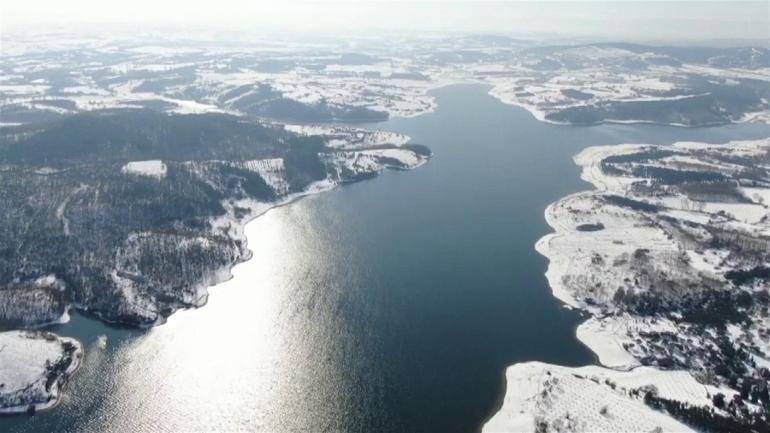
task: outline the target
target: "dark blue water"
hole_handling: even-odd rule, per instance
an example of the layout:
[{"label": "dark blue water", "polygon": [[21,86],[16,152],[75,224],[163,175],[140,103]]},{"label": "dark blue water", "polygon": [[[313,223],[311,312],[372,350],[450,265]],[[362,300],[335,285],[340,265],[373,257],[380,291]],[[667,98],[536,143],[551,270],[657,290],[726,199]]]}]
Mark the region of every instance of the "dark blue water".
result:
[{"label": "dark blue water", "polygon": [[[533,250],[534,242],[549,231],[542,217],[546,205],[560,197],[585,188],[571,157],[588,145],[636,142],[665,144],[683,140],[717,142],[770,136],[769,126],[749,124],[700,129],[687,129],[650,125],[556,126],[539,122],[523,109],[502,104],[486,94],[485,87],[462,85],[437,90],[438,111],[417,118],[393,120],[375,127],[403,132],[435,150],[433,161],[416,171],[387,173],[377,179],[347,186],[272,211],[250,224],[247,231],[255,259],[234,269],[235,279],[213,289],[208,306],[174,315],[167,324],[147,332],[108,327],[80,315],[56,331],[80,338],[87,346],[87,357],[58,408],[35,416],[0,419],[0,432],[190,431],[233,430],[280,431],[328,431],[473,432],[493,413],[503,388],[503,369],[514,362],[536,360],[573,366],[593,363],[593,355],[573,337],[580,317],[555,301],[544,277],[547,261]],[[108,336],[108,348],[100,351],[94,343],[98,335]]]}]

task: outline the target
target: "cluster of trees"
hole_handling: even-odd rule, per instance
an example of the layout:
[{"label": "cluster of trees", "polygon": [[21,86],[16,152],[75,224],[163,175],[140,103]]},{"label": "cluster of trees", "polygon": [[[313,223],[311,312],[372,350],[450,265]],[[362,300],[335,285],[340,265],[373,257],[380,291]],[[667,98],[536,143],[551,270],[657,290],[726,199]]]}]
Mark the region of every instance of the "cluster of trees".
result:
[{"label": "cluster of trees", "polygon": [[230,115],[211,113],[191,115],[171,115],[148,109],[114,109],[80,113],[36,126],[33,134],[0,135],[0,162],[7,164],[21,164],[63,167],[86,164],[160,159],[169,160],[237,160],[269,158],[281,153],[283,149],[282,140],[291,142],[295,137],[279,128],[246,121]]},{"label": "cluster of trees", "polygon": [[23,284],[16,285],[12,284],[0,289],[0,329],[14,329],[20,326],[26,326],[55,321],[63,315],[67,306],[67,302],[63,291],[58,287]]},{"label": "cluster of trees", "polygon": [[629,208],[631,209],[649,213],[656,213],[660,210],[657,205],[646,202],[612,194],[601,195],[603,200],[612,205]]},{"label": "cluster of trees", "polygon": [[[702,431],[711,432],[754,433],[770,433],[770,412],[766,410],[755,412],[747,410],[731,409],[731,416],[725,416],[714,408],[725,409],[724,396],[720,399],[718,394],[714,398],[714,407],[696,406],[686,403],[661,397],[653,389],[644,394],[644,403],[654,409],[664,411],[684,423]],[[735,408],[741,404],[730,401],[729,406]]]},{"label": "cluster of trees", "polygon": [[626,154],[612,155],[605,158],[601,161],[601,167],[603,172],[608,175],[617,176],[623,176],[629,173],[623,166],[628,164],[649,162],[678,154],[672,151],[655,148],[650,148],[642,151]]},{"label": "cluster of trees", "polygon": [[[309,183],[327,176],[318,154],[325,149],[322,139],[297,136],[277,128],[243,121],[235,117],[215,114],[193,115],[168,115],[148,110],[111,110],[79,114],[41,125],[28,134],[0,135],[0,161],[7,166],[0,173],[0,290],[0,320],[23,316],[31,324],[48,321],[69,302],[76,302],[108,320],[138,324],[153,320],[156,313],[166,314],[179,305],[189,305],[197,287],[213,271],[233,264],[243,255],[242,245],[234,239],[212,236],[208,220],[225,213],[223,201],[245,198],[267,201],[275,199],[275,192],[258,173],[239,163],[249,159],[284,158],[286,179],[292,189],[301,190]],[[163,159],[168,169],[162,178],[121,172],[125,162]],[[133,310],[111,272],[119,271],[154,313]],[[52,273],[64,283],[64,292],[44,292],[25,284]]]},{"label": "cluster of trees", "polygon": [[[303,137],[275,127],[221,114],[171,115],[149,110],[124,109],[81,113],[32,127],[22,133],[0,133],[0,255],[0,326],[4,319],[24,316],[25,324],[44,323],[71,301],[108,320],[133,324],[147,324],[179,307],[196,303],[197,287],[208,282],[212,272],[233,265],[245,252],[240,241],[212,233],[210,219],[226,214],[224,203],[246,198],[271,202],[279,194],[304,190],[310,183],[327,177],[327,168],[319,154],[330,151],[321,137]],[[283,162],[281,174],[289,190],[275,191],[258,172],[243,161],[281,158]],[[128,161],[162,160],[167,169],[161,177],[122,171]],[[64,291],[42,293],[27,283],[46,275],[54,275],[63,283]],[[426,147],[413,146],[415,151],[430,153]],[[239,208],[236,217],[249,213]]]},{"label": "cluster of trees", "polygon": [[366,107],[332,103],[324,99],[314,103],[306,103],[285,97],[282,92],[275,90],[268,84],[261,84],[257,86],[243,86],[230,90],[223,95],[222,100],[229,101],[232,108],[247,114],[275,119],[280,121],[297,122],[329,122],[334,121],[357,122],[377,122],[387,120],[389,116],[388,112],[373,110]]},{"label": "cluster of trees", "polygon": [[608,119],[615,120],[642,121],[681,124],[692,126],[701,126],[726,124],[738,119],[746,113],[763,109],[768,106],[766,101],[770,94],[764,81],[749,79],[740,79],[733,87],[692,75],[682,88],[696,96],[670,100],[626,101],[601,101],[590,104],[572,106],[547,115],[546,118],[553,121],[584,125],[596,124]]},{"label": "cluster of trees", "polygon": [[723,226],[718,226],[708,225],[703,227],[708,231],[710,238],[705,244],[705,247],[710,248],[728,250],[735,262],[739,262],[745,265],[753,264],[758,265],[764,264],[770,257],[770,237],[752,233],[727,228]]},{"label": "cluster of trees", "polygon": [[[144,284],[136,284],[158,311],[186,301],[188,286],[200,281],[202,273],[233,263],[241,255],[241,245],[232,239],[212,238],[208,221],[211,217],[224,214],[223,199],[240,195],[262,200],[271,196],[264,182],[254,173],[225,166],[212,168],[205,172],[195,172],[194,167],[179,163],[168,163],[168,175],[162,179],[121,173],[120,164],[88,165],[40,176],[26,166],[0,172],[0,194],[4,199],[0,211],[0,300],[7,299],[7,317],[23,316],[27,322],[46,322],[71,301],[86,306],[94,313],[113,321],[143,323],[152,319],[125,309],[125,296],[109,274],[124,265],[127,255],[118,256],[117,252],[130,250],[141,266]],[[54,275],[64,283],[64,291],[42,291],[30,282],[45,275]],[[126,239],[136,233],[149,235],[129,244]],[[194,248],[198,239],[206,239],[207,248]],[[172,285],[162,278],[180,278]]]}]

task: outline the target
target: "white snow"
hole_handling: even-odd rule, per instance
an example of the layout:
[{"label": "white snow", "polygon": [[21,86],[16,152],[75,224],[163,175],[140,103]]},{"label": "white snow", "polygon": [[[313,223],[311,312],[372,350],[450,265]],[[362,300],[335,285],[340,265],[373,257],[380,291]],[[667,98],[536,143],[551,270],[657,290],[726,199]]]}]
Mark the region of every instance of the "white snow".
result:
[{"label": "white snow", "polygon": [[389,131],[375,130],[368,130],[357,128],[337,126],[299,125],[288,124],[283,126],[285,130],[307,136],[321,136],[326,140],[328,146],[337,149],[353,149],[365,147],[371,147],[387,145],[392,146],[402,146],[409,143],[410,137],[406,135]]},{"label": "white snow", "polygon": [[345,170],[354,174],[371,173],[378,173],[382,171],[386,168],[407,169],[412,169],[418,167],[427,161],[427,158],[419,155],[409,149],[392,148],[388,149],[384,149],[353,151],[343,151],[321,155],[328,166],[334,167],[338,170]]},{"label": "white snow", "polygon": [[147,160],[145,161],[133,161],[126,164],[121,169],[123,173],[151,177],[161,179],[165,177],[167,172],[167,165],[160,160]]},{"label": "white snow", "polygon": [[598,357],[601,365],[612,368],[627,370],[641,365],[638,359],[632,355],[633,349],[625,349],[627,345],[635,346],[634,336],[641,332],[676,332],[677,328],[672,322],[662,319],[639,318],[627,314],[620,316],[612,316],[600,318],[592,317],[578,327],[576,333],[577,338],[593,351]]},{"label": "white snow", "polygon": [[764,188],[741,187],[740,189],[744,196],[748,198],[754,202],[760,204],[766,208],[770,208],[770,189]]},{"label": "white snow", "polygon": [[51,407],[58,402],[60,390],[58,384],[54,384],[48,392],[46,388],[46,375],[47,365],[52,365],[63,357],[62,342],[69,342],[77,347],[72,362],[64,374],[69,376],[78,368],[82,354],[82,348],[76,340],[68,338],[58,337],[53,334],[22,331],[9,331],[0,333],[0,398],[0,413],[25,412],[31,404],[37,409],[43,409]]},{"label": "white snow", "polygon": [[620,372],[596,366],[570,368],[536,362],[514,364],[506,370],[507,392],[501,408],[484,426],[482,432],[490,433],[535,432],[538,424],[548,424],[548,431],[569,432],[605,432],[609,433],[658,431],[665,432],[693,432],[696,431],[662,413],[647,407],[642,400],[643,395],[636,397],[628,396],[631,390],[652,385],[657,387],[660,395],[668,397],[684,397],[688,400],[696,400],[700,403],[707,403],[706,390],[687,373],[679,371],[662,372],[654,369],[639,368],[631,372]]}]

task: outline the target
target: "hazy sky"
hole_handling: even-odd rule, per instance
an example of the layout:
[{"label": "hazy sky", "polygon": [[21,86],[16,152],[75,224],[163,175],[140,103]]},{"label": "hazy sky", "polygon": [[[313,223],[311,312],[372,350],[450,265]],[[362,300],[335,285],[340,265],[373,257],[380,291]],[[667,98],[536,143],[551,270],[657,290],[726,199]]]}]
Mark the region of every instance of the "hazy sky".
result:
[{"label": "hazy sky", "polygon": [[346,33],[387,30],[394,31],[436,32],[441,31],[502,33],[519,35],[541,33],[634,39],[690,39],[759,38],[770,39],[770,1],[747,2],[735,1],[708,2],[696,1],[623,1],[601,2],[576,0],[570,1],[371,1],[364,0],[343,2],[286,0],[224,0],[208,1],[172,0],[7,0],[0,5],[3,30],[45,31],[62,27],[81,29],[91,26],[117,26],[122,28],[140,25],[151,27],[165,26],[193,30],[201,28],[255,31],[259,32]]}]

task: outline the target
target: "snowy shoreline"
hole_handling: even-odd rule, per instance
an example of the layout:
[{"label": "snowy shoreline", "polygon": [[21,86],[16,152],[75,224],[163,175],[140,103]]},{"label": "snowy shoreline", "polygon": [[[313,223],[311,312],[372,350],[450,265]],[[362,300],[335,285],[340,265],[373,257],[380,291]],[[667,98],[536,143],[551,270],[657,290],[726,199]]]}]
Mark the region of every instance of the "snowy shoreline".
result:
[{"label": "snowy shoreline", "polygon": [[[611,284],[639,277],[632,268],[606,267],[633,252],[643,251],[665,269],[671,257],[684,254],[695,259],[690,266],[696,269],[684,272],[682,286],[697,278],[722,279],[731,266],[704,265],[698,257],[709,252],[687,250],[656,226],[656,219],[642,210],[610,205],[604,197],[621,197],[636,206],[656,206],[663,218],[686,218],[686,225],[702,220],[720,227],[738,226],[757,236],[767,232],[769,211],[760,187],[756,202],[739,205],[709,201],[697,206],[688,202],[687,197],[655,197],[654,204],[646,204],[636,191],[646,181],[641,177],[608,175],[602,165],[606,158],[621,160],[643,152],[670,152],[671,156],[661,158],[662,164],[677,168],[718,167],[708,159],[708,153],[732,152],[742,155],[760,155],[770,149],[770,139],[735,143],[730,146],[680,142],[670,146],[626,145],[588,147],[573,158],[582,169],[581,178],[595,187],[560,198],[545,209],[544,218],[553,231],[537,241],[534,249],[549,260],[546,276],[554,296],[569,308],[587,312],[591,317],[576,327],[576,337],[596,355],[598,365],[572,368],[538,362],[526,362],[509,366],[505,373],[506,391],[498,410],[484,423],[483,432],[519,432],[543,428],[547,431],[650,431],[658,427],[665,431],[697,431],[664,411],[654,409],[641,400],[649,391],[661,398],[700,408],[712,408],[712,397],[718,394],[730,396],[736,392],[721,382],[705,384],[692,368],[646,366],[652,349],[639,343],[639,335],[688,335],[691,329],[666,317],[644,316],[624,311]],[[761,331],[750,328],[741,331],[729,324],[735,342],[759,335],[758,352],[753,355],[757,365],[766,365],[770,347],[761,341]],[[708,336],[691,344],[708,346]],[[741,269],[740,264],[732,263],[732,269]],[[580,397],[591,394],[590,402]],[[764,213],[764,220],[753,217]],[[716,412],[720,416],[729,416],[726,412]]]},{"label": "snowy shoreline", "polygon": [[693,129],[700,128],[708,128],[733,124],[750,123],[768,123],[770,116],[767,111],[748,113],[741,118],[736,120],[691,125],[682,123],[670,122],[661,122],[645,120],[637,120],[633,119],[625,120],[607,118],[591,123],[577,123],[562,121],[558,121],[546,118],[550,114],[557,113],[558,110],[547,111],[534,104],[526,102],[514,97],[507,96],[503,90],[498,89],[498,86],[485,81],[478,81],[478,83],[492,86],[488,94],[504,104],[519,107],[528,111],[536,120],[553,125],[562,126],[588,127],[606,124],[625,125],[647,125],[668,126]]},{"label": "snowy shoreline", "polygon": [[[388,169],[407,170],[418,168],[427,162],[431,155],[427,149],[416,145],[408,145],[409,137],[384,131],[368,131],[352,128],[335,127],[327,131],[310,131],[309,135],[322,135],[325,141],[336,140],[337,144],[349,140],[336,148],[330,148],[318,155],[327,170],[326,178],[311,183],[299,192],[291,192],[282,159],[259,160],[236,162],[246,169],[257,172],[274,192],[275,200],[261,201],[252,198],[226,199],[221,203],[227,213],[210,219],[210,235],[232,239],[232,261],[205,274],[185,291],[170,311],[163,313],[150,300],[138,297],[130,279],[123,277],[119,267],[112,271],[112,278],[120,283],[117,287],[124,292],[124,303],[119,307],[142,314],[142,318],[154,319],[132,324],[145,329],[164,324],[168,317],[179,310],[203,307],[208,301],[209,289],[233,278],[232,271],[234,267],[251,259],[252,254],[248,247],[249,239],[244,235],[246,225],[273,209],[291,204],[304,197],[329,191],[343,184],[369,179]],[[30,343],[26,336],[34,331],[9,331],[0,335],[0,414],[22,413],[51,408],[57,404],[59,389],[79,366],[84,351],[81,344],[74,339],[57,336],[51,333],[38,333],[33,335],[44,335],[51,341],[58,341],[75,347],[71,364],[56,381],[56,386],[41,391],[37,385],[40,375],[36,370],[23,377],[16,377],[13,372],[23,370],[24,365],[40,364],[46,366],[61,358],[49,345],[45,353],[31,349],[20,351],[25,357],[4,349],[3,336],[10,342]],[[138,161],[126,163],[123,172],[130,175],[151,177],[160,182],[165,178],[166,164],[162,161]],[[26,326],[33,329],[56,323],[65,323],[69,317],[69,307],[88,312],[87,306],[66,304],[63,313],[55,319]],[[13,405],[12,398],[19,389],[30,389],[37,394]],[[221,161],[192,161],[191,169],[205,171],[205,165],[229,163]],[[132,233],[126,241],[129,244],[152,234],[148,233]],[[13,390],[5,392],[9,378],[15,378]],[[98,318],[107,323],[114,323],[96,311],[92,311]],[[52,275],[48,280],[49,285],[57,281]],[[11,333],[20,338],[10,338]]]},{"label": "snowy shoreline", "polygon": [[[243,205],[250,210],[249,214],[239,219],[232,215],[233,209],[226,205],[228,212],[224,221],[216,221],[213,225],[221,228],[226,226],[230,236],[237,240],[242,241],[243,249],[246,253],[241,259],[217,272],[217,277],[211,281],[202,283],[199,289],[201,302],[194,307],[198,308],[204,306],[207,301],[209,289],[233,278],[232,269],[239,264],[247,262],[252,258],[252,253],[248,247],[249,240],[245,233],[246,226],[251,222],[264,215],[271,210],[292,204],[306,197],[315,195],[330,191],[351,182],[340,179],[328,178],[310,184],[305,190],[286,195],[273,202],[259,202],[251,200],[247,202],[236,202],[235,205]],[[414,153],[417,159],[411,159],[403,166],[393,166],[386,163],[379,165],[367,165],[361,173],[370,173],[378,175],[387,169],[396,170],[412,170],[420,167],[428,162],[431,156],[421,156]],[[385,152],[390,150],[403,151],[404,149],[395,148],[378,151],[364,150],[358,150],[354,148],[347,148],[340,154],[362,154],[366,152],[383,152],[383,157],[390,157]],[[402,145],[410,141],[407,136]],[[165,321],[150,326],[161,324]],[[356,179],[353,183],[360,181]]]},{"label": "snowy shoreline", "polygon": [[53,408],[61,402],[61,395],[69,380],[81,366],[84,353],[82,344],[73,338],[61,337],[45,332],[17,331],[0,332],[0,381],[1,385],[0,394],[0,415],[7,415],[29,413]]}]

